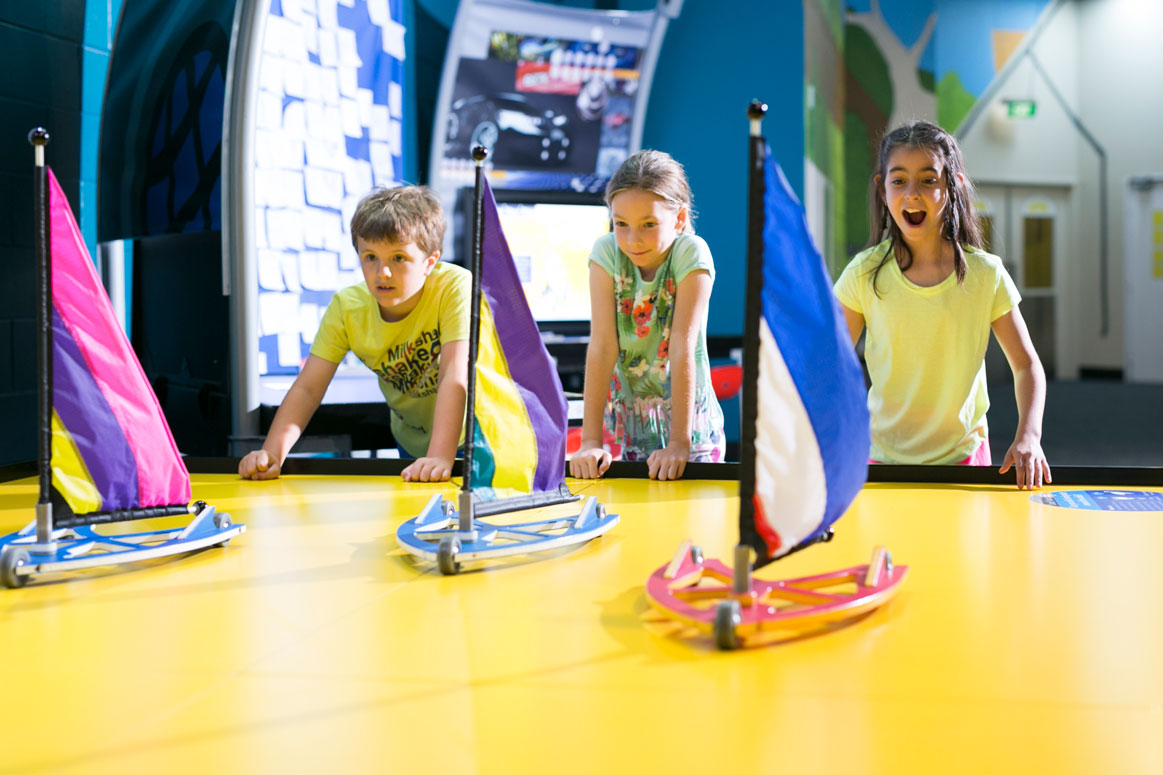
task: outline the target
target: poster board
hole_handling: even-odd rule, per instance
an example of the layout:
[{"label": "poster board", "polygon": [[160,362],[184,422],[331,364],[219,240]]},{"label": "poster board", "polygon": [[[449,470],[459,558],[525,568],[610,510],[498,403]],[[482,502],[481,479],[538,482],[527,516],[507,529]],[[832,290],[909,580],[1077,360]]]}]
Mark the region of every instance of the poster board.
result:
[{"label": "poster board", "polygon": [[[257,373],[260,404],[278,405],[307,356],[321,318],[334,291],[363,281],[348,227],[357,202],[374,186],[398,186],[402,181],[406,95],[404,89],[404,32],[401,3],[373,0],[321,3],[274,0],[263,4],[253,136],[252,244],[257,286],[253,311],[257,318],[257,349],[253,372]],[[381,401],[375,377],[350,353],[339,369],[324,402]]]},{"label": "poster board", "polygon": [[[607,180],[627,156],[640,148],[643,117],[653,71],[669,14],[678,4],[663,2],[655,10],[635,12],[591,10],[517,0],[463,0],[450,35],[434,125],[430,160],[431,182],[447,211],[455,211],[459,189],[473,185],[475,172],[469,152],[478,143],[491,150],[485,168],[494,189],[602,194]],[[458,240],[449,234],[445,254],[460,260]]]}]

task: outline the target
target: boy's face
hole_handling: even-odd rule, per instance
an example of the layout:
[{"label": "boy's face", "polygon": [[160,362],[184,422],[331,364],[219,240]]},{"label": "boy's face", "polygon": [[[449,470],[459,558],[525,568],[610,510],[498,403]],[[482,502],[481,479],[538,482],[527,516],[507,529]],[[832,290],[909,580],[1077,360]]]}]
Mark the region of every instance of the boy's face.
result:
[{"label": "boy's face", "polygon": [[400,321],[419,304],[426,280],[439,258],[439,252],[429,256],[413,242],[396,243],[385,240],[366,240],[357,237],[356,245],[361,267],[368,289],[377,302],[384,320],[390,322]]}]

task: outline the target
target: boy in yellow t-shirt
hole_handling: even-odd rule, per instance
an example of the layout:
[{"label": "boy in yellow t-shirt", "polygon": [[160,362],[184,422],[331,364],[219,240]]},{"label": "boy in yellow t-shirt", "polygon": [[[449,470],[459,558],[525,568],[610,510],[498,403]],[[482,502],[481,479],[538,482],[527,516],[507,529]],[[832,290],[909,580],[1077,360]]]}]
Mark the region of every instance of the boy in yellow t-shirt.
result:
[{"label": "boy in yellow t-shirt", "polygon": [[352,218],[351,231],[365,281],[337,292],[331,300],[303,368],[278,409],[262,448],[245,456],[239,463],[239,476],[250,479],[278,478],[282,463],[320,403],[338,365],[350,350],[380,377],[379,385],[391,413],[391,429],[402,452],[417,459],[401,473],[405,481],[443,481],[449,478],[456,451],[462,442],[466,396],[471,275],[468,270],[439,261],[446,226],[441,206],[430,190],[416,186],[372,190],[359,204]]}]

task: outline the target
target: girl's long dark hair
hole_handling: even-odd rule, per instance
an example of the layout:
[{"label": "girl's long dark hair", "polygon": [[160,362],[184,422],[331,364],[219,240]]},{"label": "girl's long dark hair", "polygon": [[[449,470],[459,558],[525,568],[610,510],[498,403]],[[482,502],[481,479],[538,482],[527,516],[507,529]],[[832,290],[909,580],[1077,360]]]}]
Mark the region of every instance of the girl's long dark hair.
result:
[{"label": "girl's long dark hair", "polygon": [[954,254],[954,270],[959,284],[963,283],[967,266],[962,245],[980,247],[982,243],[980,224],[973,205],[974,189],[965,172],[960,149],[955,138],[939,126],[927,121],[912,121],[886,134],[881,141],[877,169],[869,182],[870,232],[867,248],[889,239],[893,249],[885,255],[873,272],[873,288],[876,292],[876,276],[890,258],[896,260],[903,272],[913,263],[913,256],[886,204],[881,189],[887,179],[888,158],[899,148],[922,148],[936,152],[943,162],[947,202],[944,213],[941,235],[952,243]]}]

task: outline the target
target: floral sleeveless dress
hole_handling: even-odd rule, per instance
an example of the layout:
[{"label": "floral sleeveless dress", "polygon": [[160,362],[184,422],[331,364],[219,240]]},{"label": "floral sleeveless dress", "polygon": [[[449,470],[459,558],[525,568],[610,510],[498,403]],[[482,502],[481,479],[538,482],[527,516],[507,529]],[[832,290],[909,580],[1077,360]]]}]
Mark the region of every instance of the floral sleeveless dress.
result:
[{"label": "floral sleeveless dress", "polygon": [[[643,281],[637,267],[619,250],[612,233],[597,240],[589,259],[609,273],[614,283],[616,328],[620,352],[612,375],[605,420],[607,430],[613,434],[613,448],[621,447],[621,460],[645,460],[651,452],[667,446],[671,422],[671,398],[669,344],[677,285],[692,271],[705,270],[714,279],[714,265],[706,242],[695,235],[679,234],[651,281]],[[719,462],[725,454],[725,437],[722,411],[714,394],[706,343],[706,319],[699,323],[693,384],[694,408],[691,429],[690,462]]]}]

